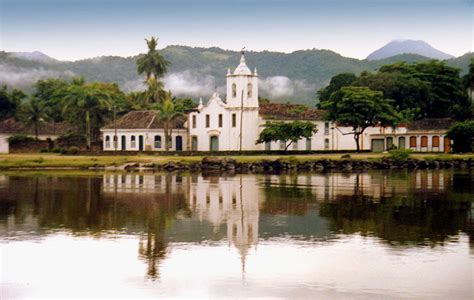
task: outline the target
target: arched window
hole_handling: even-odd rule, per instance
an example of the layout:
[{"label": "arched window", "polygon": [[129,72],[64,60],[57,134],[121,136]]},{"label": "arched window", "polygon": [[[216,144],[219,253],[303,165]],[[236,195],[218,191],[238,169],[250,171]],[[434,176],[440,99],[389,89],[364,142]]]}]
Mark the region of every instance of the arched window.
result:
[{"label": "arched window", "polygon": [[329,140],[330,139],[324,139],[324,148],[325,150],[329,149],[329,143],[330,145]]},{"label": "arched window", "polygon": [[155,135],[154,140],[154,148],[157,148],[158,149],[162,147],[161,144],[161,136],[159,135]]},{"label": "arched window", "polygon": [[248,83],[247,88],[247,96],[248,98],[252,98],[252,93],[253,93],[252,89],[253,87],[251,83]]},{"label": "arched window", "polygon": [[236,83],[232,84],[232,98],[236,98],[237,95],[236,90],[236,84],[234,84]]},{"label": "arched window", "polygon": [[136,146],[136,138],[133,134],[131,137],[131,148],[135,148]]},{"label": "arched window", "polygon": [[410,136],[409,142],[410,144],[410,148],[416,148],[417,146],[417,141],[416,136]]},{"label": "arched window", "polygon": [[422,136],[421,139],[421,147],[428,147],[428,137],[426,136]]},{"label": "arched window", "polygon": [[110,148],[110,136],[107,135],[105,138],[106,144],[105,142],[105,147],[108,148]]},{"label": "arched window", "polygon": [[433,136],[432,139],[432,147],[439,147],[439,136]]}]

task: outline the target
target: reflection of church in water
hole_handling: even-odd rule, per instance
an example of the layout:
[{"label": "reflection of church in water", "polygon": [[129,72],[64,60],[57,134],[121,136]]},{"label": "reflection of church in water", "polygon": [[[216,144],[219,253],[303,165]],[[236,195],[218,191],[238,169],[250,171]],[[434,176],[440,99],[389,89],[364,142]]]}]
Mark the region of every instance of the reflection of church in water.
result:
[{"label": "reflection of church in water", "polygon": [[[226,226],[225,236],[230,246],[235,247],[239,252],[243,268],[245,268],[245,260],[250,249],[257,246],[259,239],[259,227],[268,227],[260,217],[260,213],[280,214],[285,209],[291,209],[279,201],[287,198],[274,199],[274,188],[289,187],[310,190],[310,198],[300,199],[299,204],[309,200],[315,203],[331,202],[354,197],[379,202],[382,198],[398,196],[407,197],[414,193],[440,193],[452,184],[452,174],[448,172],[438,172],[429,170],[420,172],[411,172],[398,178],[388,173],[373,172],[355,173],[324,173],[269,175],[242,175],[218,177],[207,177],[200,175],[181,176],[174,174],[165,174],[115,173],[105,174],[103,178],[103,191],[105,196],[121,199],[131,204],[140,202],[146,206],[146,224],[156,223],[157,217],[162,216],[159,212],[164,210],[169,221],[163,220],[153,230],[148,226],[143,252],[152,266],[150,274],[157,272],[155,265],[165,254],[168,243],[183,241],[190,236],[184,232],[190,227],[180,227],[180,220],[191,218],[194,222],[211,224],[211,227],[199,227],[199,231],[192,236],[193,242],[199,242],[215,238],[222,239],[222,225]],[[308,228],[308,234],[313,235],[318,228]],[[303,205],[299,213],[305,214],[308,207]],[[290,228],[282,226],[283,234]],[[288,210],[282,214],[291,214]],[[294,199],[297,195],[289,194]],[[169,222],[173,218],[179,220]],[[181,205],[175,206],[176,201]],[[165,233],[168,229],[171,233]],[[166,226],[176,226],[171,228]]]},{"label": "reflection of church in water", "polygon": [[160,199],[159,195],[170,194],[183,194],[189,209],[200,222],[209,222],[217,232],[221,225],[226,225],[227,232],[226,234],[229,244],[237,248],[243,260],[244,260],[250,248],[258,244],[259,207],[263,197],[258,185],[252,177],[239,176],[233,177],[204,177],[200,175],[182,177],[177,175],[126,173],[110,173],[103,176],[103,189],[106,194],[130,195],[127,197],[140,198]]}]

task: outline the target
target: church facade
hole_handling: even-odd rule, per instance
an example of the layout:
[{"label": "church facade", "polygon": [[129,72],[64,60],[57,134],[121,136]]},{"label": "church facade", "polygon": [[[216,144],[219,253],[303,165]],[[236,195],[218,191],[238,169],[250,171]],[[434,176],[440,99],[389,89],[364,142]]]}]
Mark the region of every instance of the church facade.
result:
[{"label": "church facade", "polygon": [[[184,120],[180,120],[172,132],[171,151],[259,151],[284,150],[288,146],[282,142],[256,144],[259,135],[267,122],[274,121],[290,122],[296,120],[309,121],[316,125],[317,130],[310,139],[304,138],[291,145],[288,150],[306,151],[315,150],[337,151],[344,150],[357,150],[351,128],[339,126],[335,123],[324,120],[324,111],[306,107],[299,104],[259,103],[259,83],[257,69],[251,70],[246,63],[243,51],[239,63],[233,72],[229,68],[226,77],[226,94],[223,100],[217,92],[204,104],[201,98],[197,108],[189,112]],[[114,124],[110,124],[101,129],[103,136],[103,151],[164,151],[164,131],[154,111],[132,111],[121,118]],[[447,128],[439,128],[435,130],[418,128],[411,133],[409,125],[401,125],[396,128],[375,126],[367,128],[360,139],[360,150],[386,151],[392,147],[413,149],[417,151],[436,152],[443,152],[449,149],[449,141],[446,142],[445,133]],[[425,124],[434,124],[434,120]]]}]

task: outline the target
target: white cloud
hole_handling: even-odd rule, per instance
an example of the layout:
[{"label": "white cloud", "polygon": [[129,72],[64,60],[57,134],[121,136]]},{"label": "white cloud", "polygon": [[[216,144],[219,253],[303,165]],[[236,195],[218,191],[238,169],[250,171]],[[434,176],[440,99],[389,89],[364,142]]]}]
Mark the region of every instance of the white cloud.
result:
[{"label": "white cloud", "polygon": [[259,85],[262,95],[268,96],[271,99],[275,99],[287,97],[291,97],[295,96],[299,94],[306,93],[314,89],[314,86],[310,84],[303,80],[292,80],[285,76],[274,76],[272,77],[267,77],[259,81]]},{"label": "white cloud", "polygon": [[38,80],[52,77],[57,78],[66,77],[70,77],[74,76],[74,73],[70,71],[62,71],[48,70],[43,68],[31,69],[26,70],[22,68],[10,66],[4,64],[0,64],[0,84],[5,84],[10,86],[14,86],[20,88],[24,87],[28,87],[35,83]]},{"label": "white cloud", "polygon": [[[200,97],[209,98],[216,88],[216,79],[210,75],[204,75],[193,72],[189,70],[182,72],[176,72],[166,75],[162,80],[166,90],[171,90],[175,96],[186,96],[196,98]],[[128,81],[123,85],[123,89],[127,91],[144,90],[146,87],[143,79],[135,79],[137,80]],[[218,92],[225,91],[224,87],[217,87]]]}]

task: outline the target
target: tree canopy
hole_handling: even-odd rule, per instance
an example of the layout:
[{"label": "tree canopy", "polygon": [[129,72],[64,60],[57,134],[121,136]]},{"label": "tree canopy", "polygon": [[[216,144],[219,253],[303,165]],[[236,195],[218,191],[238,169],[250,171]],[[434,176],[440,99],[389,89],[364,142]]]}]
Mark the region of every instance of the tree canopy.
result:
[{"label": "tree canopy", "polygon": [[321,89],[318,93],[320,102],[319,106],[323,108],[324,102],[329,101],[331,95],[339,91],[345,86],[367,87],[375,91],[381,91],[384,98],[394,100],[393,107],[407,120],[427,118],[440,118],[451,117],[459,119],[464,119],[470,117],[470,102],[467,96],[465,84],[460,76],[459,69],[448,66],[443,62],[433,60],[411,64],[398,63],[382,66],[377,73],[362,72],[360,76],[354,78],[345,73],[334,76],[328,87]]},{"label": "tree canopy", "polygon": [[317,130],[316,126],[314,123],[306,121],[293,121],[288,123],[282,122],[270,122],[265,125],[265,127],[260,134],[256,142],[258,144],[262,143],[280,141],[285,143],[285,152],[291,144],[294,143],[303,138],[311,138]]},{"label": "tree canopy", "polygon": [[352,127],[352,131],[344,134],[354,134],[357,151],[361,150],[359,140],[366,128],[377,125],[384,126],[395,126],[400,118],[399,114],[394,109],[390,100],[384,98],[382,91],[374,91],[366,87],[350,87],[342,87],[340,90],[332,94],[330,100],[323,103],[323,108],[327,110],[327,120],[335,122],[342,126]]},{"label": "tree canopy", "polygon": [[460,152],[465,153],[474,151],[474,119],[469,121],[459,122],[450,127],[447,133],[448,138],[453,139],[453,148],[454,152]]}]

